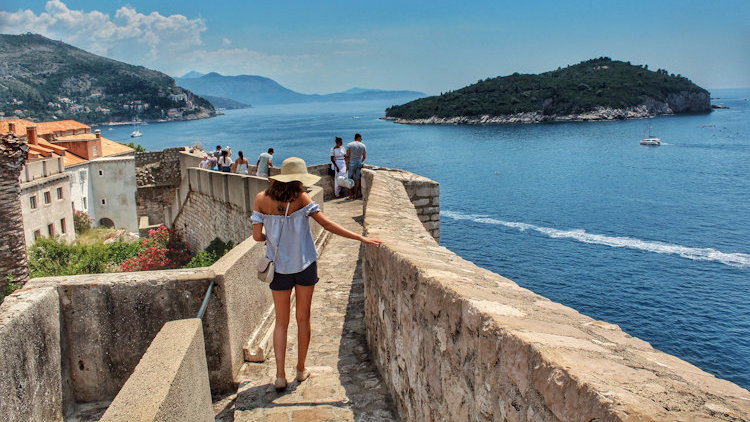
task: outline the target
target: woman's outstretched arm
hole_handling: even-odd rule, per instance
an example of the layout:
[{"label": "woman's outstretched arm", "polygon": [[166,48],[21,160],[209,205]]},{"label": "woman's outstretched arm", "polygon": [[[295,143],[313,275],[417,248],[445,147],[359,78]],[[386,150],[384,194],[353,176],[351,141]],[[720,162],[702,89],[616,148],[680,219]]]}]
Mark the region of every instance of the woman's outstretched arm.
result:
[{"label": "woman's outstretched arm", "polygon": [[346,229],[338,224],[328,219],[323,213],[318,211],[309,215],[326,230],[337,235],[348,238],[358,240],[363,243],[368,244],[380,244],[384,243],[380,240],[363,236]]}]

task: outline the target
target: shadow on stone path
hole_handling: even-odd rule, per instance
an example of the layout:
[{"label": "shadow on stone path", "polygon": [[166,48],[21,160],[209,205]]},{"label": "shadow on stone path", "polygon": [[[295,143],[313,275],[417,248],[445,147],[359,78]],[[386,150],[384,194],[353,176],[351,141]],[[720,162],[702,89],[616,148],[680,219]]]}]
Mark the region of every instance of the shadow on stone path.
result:
[{"label": "shadow on stone path", "polygon": [[[214,402],[218,420],[256,421],[257,420],[287,421],[298,420],[313,421],[336,420],[378,421],[397,420],[395,408],[370,356],[366,342],[364,316],[364,288],[361,273],[360,252],[361,248],[359,242],[331,235],[318,262],[320,282],[316,285],[311,314],[312,336],[306,364],[313,374],[306,382],[291,381],[286,391],[277,393],[271,384],[275,374],[275,361],[273,357],[264,363],[246,363],[241,373],[242,382],[235,397],[229,396]],[[328,217],[352,231],[362,232],[362,201],[326,201],[324,212]],[[286,366],[287,379],[293,380],[296,362],[297,328],[293,314],[289,329]]]}]

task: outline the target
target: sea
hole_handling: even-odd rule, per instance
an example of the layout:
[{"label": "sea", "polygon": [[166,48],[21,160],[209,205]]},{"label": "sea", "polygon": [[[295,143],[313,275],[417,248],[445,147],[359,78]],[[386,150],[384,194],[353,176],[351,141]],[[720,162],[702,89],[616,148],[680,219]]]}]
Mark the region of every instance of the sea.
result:
[{"label": "sea", "polygon": [[[729,107],[708,114],[668,116],[644,120],[467,126],[430,126],[402,125],[380,119],[389,104],[374,102],[331,103],[271,106],[229,111],[224,115],[204,120],[150,124],[140,127],[143,137],[131,139],[132,126],[103,128],[103,136],[118,141],[140,143],[149,150],[200,143],[207,150],[230,145],[235,153],[242,150],[253,164],[258,154],[273,146],[275,165],[285,158],[298,155],[310,164],[326,163],[336,135],[348,142],[359,132],[368,149],[367,164],[405,169],[441,183],[441,244],[478,265],[509,278],[524,287],[596,319],[619,325],[624,331],[718,376],[750,389],[750,89],[712,91],[712,103]],[[659,148],[638,145],[649,131],[663,140]]]}]

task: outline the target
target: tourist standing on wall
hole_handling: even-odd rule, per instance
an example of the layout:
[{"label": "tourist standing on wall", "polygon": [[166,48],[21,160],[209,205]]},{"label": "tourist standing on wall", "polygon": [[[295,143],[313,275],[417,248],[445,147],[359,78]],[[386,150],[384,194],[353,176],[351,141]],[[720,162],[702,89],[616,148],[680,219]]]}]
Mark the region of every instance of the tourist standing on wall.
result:
[{"label": "tourist standing on wall", "polygon": [[269,168],[273,168],[272,161],[272,156],[274,152],[274,148],[269,148],[266,153],[261,153],[259,156],[256,165],[257,167],[256,176],[269,178]]},{"label": "tourist standing on wall", "polygon": [[212,155],[209,157],[209,161],[208,163],[209,169],[215,171],[219,171],[218,159],[216,156]]},{"label": "tourist standing on wall", "polygon": [[247,175],[248,173],[248,162],[246,158],[244,156],[243,151],[239,151],[237,160],[235,162],[235,167],[236,173],[241,174]]},{"label": "tourist standing on wall", "polygon": [[349,143],[346,147],[346,162],[348,169],[348,176],[355,181],[355,186],[350,191],[349,199],[355,199],[359,196],[361,187],[361,170],[366,157],[366,147],[362,140],[361,134],[357,133],[354,138],[354,141]]},{"label": "tourist standing on wall", "polygon": [[382,244],[380,240],[365,237],[344,228],[325,217],[318,206],[305,191],[304,186],[311,186],[321,178],[308,173],[305,161],[296,157],[289,157],[282,163],[281,174],[269,177],[271,184],[266,190],[257,194],[254,203],[254,210],[251,218],[253,226],[253,237],[257,242],[266,241],[266,257],[274,261],[275,271],[271,286],[276,318],[273,339],[277,370],[274,385],[277,390],[284,390],[287,385],[285,370],[285,355],[287,343],[287,332],[290,315],[290,298],[293,287],[296,293],[296,317],[298,325],[298,354],[296,380],[302,382],[310,376],[310,371],[304,366],[311,336],[310,309],[314,287],[318,280],[316,261],[318,257],[308,218],[311,217],[325,229],[332,233],[368,244]]},{"label": "tourist standing on wall", "polygon": [[335,146],[331,148],[330,157],[332,163],[331,168],[334,172],[334,192],[336,197],[340,197],[340,192],[342,188],[339,186],[337,178],[341,176],[346,176],[347,172],[346,159],[346,150],[343,146],[343,140],[339,137],[335,137]]},{"label": "tourist standing on wall", "polygon": [[215,150],[212,154],[217,160],[221,157],[222,150],[220,145],[216,145],[216,149]]},{"label": "tourist standing on wall", "polygon": [[204,155],[202,160],[199,165],[199,168],[204,169],[209,169],[209,159],[207,155]]},{"label": "tourist standing on wall", "polygon": [[221,158],[219,160],[219,166],[221,171],[224,172],[230,172],[231,170],[232,161],[229,157],[228,151],[224,150],[221,154]]}]

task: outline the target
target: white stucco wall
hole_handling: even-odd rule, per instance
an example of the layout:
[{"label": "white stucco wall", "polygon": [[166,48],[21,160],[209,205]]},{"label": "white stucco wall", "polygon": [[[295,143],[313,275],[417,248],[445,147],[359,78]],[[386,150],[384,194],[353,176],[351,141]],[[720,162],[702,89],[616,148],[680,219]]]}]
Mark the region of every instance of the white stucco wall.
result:
[{"label": "white stucco wall", "polygon": [[[60,173],[38,178],[30,182],[21,183],[21,203],[24,226],[24,233],[27,246],[33,244],[35,237],[34,233],[38,230],[40,235],[44,237],[49,237],[49,224],[53,226],[53,236],[58,237],[69,243],[75,240],[75,233],[70,190],[69,175],[65,173]],[[36,199],[36,207],[32,208],[30,199],[34,195]],[[50,203],[45,203],[44,193],[49,192]],[[62,198],[58,198],[57,188],[62,188]],[[65,230],[63,234],[63,223]]]},{"label": "white stucco wall", "polygon": [[136,193],[135,158],[131,156],[104,158],[89,161],[88,167],[89,171],[88,182],[91,194],[88,200],[90,218],[94,219],[96,225],[100,225],[103,218],[108,218],[114,222],[115,227],[122,228],[134,233],[138,232],[137,212],[135,199]]},{"label": "white stucco wall", "polygon": [[[88,213],[91,218],[95,217],[91,215],[90,208],[90,198],[91,194],[90,190],[89,181],[90,177],[88,163],[87,163],[73,167],[66,168],[66,173],[70,174],[70,182],[71,200],[73,203],[74,210],[84,211]],[[86,199],[85,204],[84,203],[84,198]]]}]

